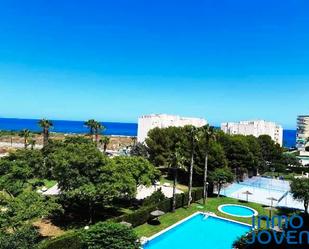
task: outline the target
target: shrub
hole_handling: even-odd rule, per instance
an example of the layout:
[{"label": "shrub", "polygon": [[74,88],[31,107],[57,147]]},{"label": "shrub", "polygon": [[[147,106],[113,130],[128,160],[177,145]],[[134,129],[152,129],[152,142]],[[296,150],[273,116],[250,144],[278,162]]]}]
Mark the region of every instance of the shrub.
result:
[{"label": "shrub", "polygon": [[[151,217],[150,213],[155,210],[158,209],[167,213],[171,211],[172,209],[172,198],[169,198],[150,206],[144,207],[130,214],[126,214],[112,219],[109,221],[117,222],[124,221],[132,224],[133,227],[135,227],[143,224],[147,222]],[[186,206],[188,202],[188,193],[184,193],[180,194],[176,194],[176,208],[180,208]],[[201,189],[196,189],[192,191],[192,195],[193,201],[197,201],[201,199],[202,198],[203,190]]]},{"label": "shrub", "polygon": [[115,223],[100,222],[90,227],[90,229],[81,234],[81,238],[85,249],[140,249],[140,243],[138,242],[138,238],[133,229],[123,225]]},{"label": "shrub", "polygon": [[20,228],[16,231],[13,233],[6,232],[4,231],[0,231],[0,249],[36,249],[37,247],[38,242],[39,238],[39,234],[37,230],[34,227],[30,226],[26,226]]},{"label": "shrub", "polygon": [[77,233],[71,233],[57,238],[52,240],[47,241],[42,244],[39,249],[82,249],[82,245],[81,241],[79,237],[79,233],[75,232]]},{"label": "shrub", "polygon": [[152,195],[144,199],[143,204],[143,206],[151,206],[161,202],[162,201],[166,200],[167,199],[163,193],[161,189],[160,189],[156,191],[152,194]]},{"label": "shrub", "polygon": [[[151,217],[150,213],[155,210],[159,209],[165,212],[170,212],[172,209],[172,198],[170,198],[154,204],[155,205],[141,207],[140,209],[130,214],[126,214],[109,220],[109,223],[103,223],[104,224],[110,224],[122,226],[119,224],[112,224],[114,223],[124,221],[130,223],[134,227],[141,225],[147,222]],[[45,242],[39,249],[84,249],[82,242],[83,238],[81,239],[80,233],[76,233],[71,234],[60,237],[56,239]],[[180,208],[186,206],[188,201],[188,193],[176,194],[176,208]],[[202,189],[194,189],[192,192],[193,201],[197,201],[201,199],[203,191]],[[119,247],[93,247],[95,249],[99,248],[103,249],[105,248],[114,249],[135,249],[135,247],[121,247],[122,245]],[[98,237],[100,239],[104,239],[104,236],[98,235],[90,235],[94,238]],[[117,229],[113,230],[117,232]],[[94,234],[99,232],[96,231]],[[91,249],[92,247],[87,247]],[[96,224],[103,224],[101,223]],[[129,235],[134,236],[135,235]],[[110,235],[105,235],[106,236]]]}]

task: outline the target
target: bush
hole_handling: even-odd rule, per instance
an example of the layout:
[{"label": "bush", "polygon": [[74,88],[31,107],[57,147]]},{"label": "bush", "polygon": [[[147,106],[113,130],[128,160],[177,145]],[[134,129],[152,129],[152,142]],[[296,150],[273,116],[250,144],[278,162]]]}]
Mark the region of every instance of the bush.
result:
[{"label": "bush", "polygon": [[163,193],[161,189],[160,189],[156,191],[152,194],[152,195],[144,199],[143,204],[143,206],[151,206],[161,202],[162,201],[166,200],[167,199]]},{"label": "bush", "polygon": [[30,226],[20,227],[17,231],[14,231],[14,233],[4,232],[6,231],[0,231],[0,249],[36,249],[37,247],[38,242],[39,238],[39,234],[37,230],[34,227]]},{"label": "bush", "polygon": [[[155,210],[158,209],[165,212],[165,213],[173,211],[172,210],[172,198],[169,198],[155,204],[147,207],[143,207],[140,209],[130,214],[126,214],[116,218],[111,219],[110,221],[117,222],[125,221],[126,222],[131,223],[133,227],[135,227],[143,224],[147,222],[151,217],[150,213]],[[186,206],[188,202],[188,193],[184,193],[180,194],[176,194],[176,208],[180,208]],[[193,201],[197,201],[201,199],[203,194],[203,190],[201,189],[196,189],[192,191],[192,197]]]},{"label": "bush", "polygon": [[[124,221],[130,223],[134,227],[144,224],[148,221],[151,217],[150,213],[155,210],[159,209],[167,213],[172,210],[172,198],[166,199],[153,205],[149,206],[144,206],[140,209],[130,214],[126,214],[115,218],[110,219],[108,224],[113,223]],[[60,237],[56,239],[45,242],[39,249],[83,249],[82,244],[79,233],[74,233],[64,236]],[[176,194],[176,208],[180,208],[186,206],[188,202],[188,193]],[[201,189],[194,189],[192,192],[193,201],[197,201],[202,198],[203,190]],[[133,247],[115,247],[121,249],[135,248]],[[106,247],[107,248],[112,249],[114,247]],[[102,235],[102,239],[104,238]],[[105,248],[105,247],[101,247],[101,248]]]},{"label": "bush", "polygon": [[85,231],[81,236],[82,242],[86,249],[140,249],[140,243],[138,242],[138,238],[133,229],[123,225],[115,223],[100,222],[92,226],[91,226],[89,230]]},{"label": "bush", "polygon": [[79,237],[79,233],[76,232],[76,233],[67,234],[67,235],[59,237],[55,239],[47,241],[42,244],[39,249],[82,249],[82,245],[81,241]]}]

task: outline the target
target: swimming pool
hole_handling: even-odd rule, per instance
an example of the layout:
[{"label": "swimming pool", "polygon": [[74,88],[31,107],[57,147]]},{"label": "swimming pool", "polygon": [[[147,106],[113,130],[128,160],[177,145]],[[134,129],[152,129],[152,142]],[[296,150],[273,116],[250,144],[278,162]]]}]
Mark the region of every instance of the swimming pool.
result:
[{"label": "swimming pool", "polygon": [[250,218],[250,217],[258,215],[258,212],[255,210],[251,208],[245,206],[233,204],[225,204],[218,207],[218,209],[219,211],[228,215],[234,216],[237,217]]},{"label": "swimming pool", "polygon": [[[150,238],[150,241],[143,245],[143,249],[186,249],[190,248],[195,249],[204,249],[208,248],[215,249],[231,249],[234,241],[239,237],[250,231],[251,226],[221,218],[213,216],[206,216],[201,213],[197,213],[168,230],[160,233]],[[224,233],[224,239],[222,238]]]}]

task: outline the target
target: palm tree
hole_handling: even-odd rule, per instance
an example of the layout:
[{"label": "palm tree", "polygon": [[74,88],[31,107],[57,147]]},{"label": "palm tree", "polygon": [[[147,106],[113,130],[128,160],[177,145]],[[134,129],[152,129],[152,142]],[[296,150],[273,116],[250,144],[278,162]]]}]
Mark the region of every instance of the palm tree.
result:
[{"label": "palm tree", "polygon": [[204,150],[205,154],[204,169],[203,191],[203,204],[205,205],[207,198],[207,188],[208,166],[208,162],[210,146],[211,141],[215,141],[216,139],[216,135],[214,127],[207,125],[209,124],[206,125],[200,129],[199,135],[199,139],[204,140]]},{"label": "palm tree", "polygon": [[95,121],[94,129],[95,137],[95,141],[98,146],[99,137],[99,134],[101,134],[101,132],[105,130],[105,127],[99,122]]},{"label": "palm tree", "polygon": [[20,137],[24,138],[24,145],[25,149],[27,148],[28,144],[28,140],[31,134],[30,130],[26,129],[24,129],[20,131],[19,134]]},{"label": "palm tree", "polygon": [[110,141],[110,137],[104,136],[99,140],[99,142],[102,146],[103,144],[103,149],[105,153],[107,149],[107,145],[108,145]]},{"label": "palm tree", "polygon": [[185,159],[181,154],[181,149],[179,141],[178,143],[176,143],[176,144],[174,153],[171,155],[170,162],[170,167],[172,168],[173,172],[173,177],[174,175],[173,182],[173,198],[172,207],[172,211],[173,213],[176,209],[176,189],[178,178],[178,170],[180,169],[184,169],[185,167],[184,165]]},{"label": "palm tree", "polygon": [[35,146],[36,142],[36,140],[34,139],[30,139],[32,140],[29,140],[28,144],[31,145],[31,150],[33,150]]},{"label": "palm tree", "polygon": [[197,137],[197,131],[196,127],[192,126],[191,129],[190,134],[191,158],[190,162],[189,177],[189,184],[188,189],[189,187],[188,194],[189,196],[188,201],[188,205],[189,207],[192,201],[192,187],[193,173],[194,161],[194,157],[195,145]]},{"label": "palm tree", "polygon": [[135,146],[137,141],[137,137],[135,136],[131,137],[131,138],[133,145],[134,146]]},{"label": "palm tree", "polygon": [[43,129],[43,144],[44,148],[48,143],[49,137],[49,130],[52,126],[53,128],[53,123],[49,120],[45,119],[41,119],[39,122],[39,126]]},{"label": "palm tree", "polygon": [[88,127],[89,129],[89,133],[91,136],[93,140],[93,138],[95,127],[97,122],[93,119],[91,119],[89,120],[85,122],[84,121],[84,125]]}]

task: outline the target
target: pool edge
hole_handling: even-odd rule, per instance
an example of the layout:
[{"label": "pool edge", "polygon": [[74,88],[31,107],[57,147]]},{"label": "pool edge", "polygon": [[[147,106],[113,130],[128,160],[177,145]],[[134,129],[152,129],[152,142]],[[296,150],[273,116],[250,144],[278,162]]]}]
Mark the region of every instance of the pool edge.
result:
[{"label": "pool edge", "polygon": [[[224,214],[227,215],[240,218],[252,218],[252,216],[256,216],[258,215],[258,211],[250,207],[242,205],[234,204],[223,204],[217,207],[218,211],[219,211]],[[249,209],[255,213],[251,216],[243,216],[231,214],[224,211],[221,209],[225,206],[233,206],[244,207],[248,209]]]},{"label": "pool edge", "polygon": [[213,213],[209,212],[207,212],[197,211],[191,215],[181,220],[170,226],[155,234],[148,238],[147,239],[147,240],[142,243],[142,246],[146,244],[152,240],[156,238],[174,228],[179,225],[196,216],[200,214],[206,214],[211,217],[223,220],[234,223],[246,226],[251,228],[252,230],[252,225],[250,225],[246,223],[237,221],[219,216]]}]

